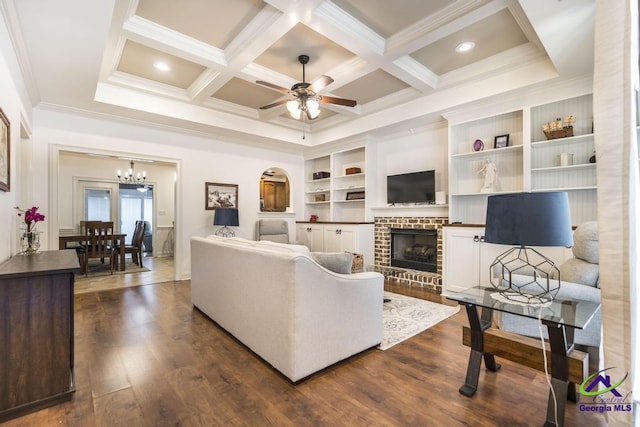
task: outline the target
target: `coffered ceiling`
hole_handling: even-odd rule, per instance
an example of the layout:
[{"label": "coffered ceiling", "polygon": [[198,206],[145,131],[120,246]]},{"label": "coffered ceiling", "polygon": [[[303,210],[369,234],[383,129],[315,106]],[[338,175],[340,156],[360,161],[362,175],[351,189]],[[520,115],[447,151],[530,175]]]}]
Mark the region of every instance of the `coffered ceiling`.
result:
[{"label": "coffered ceiling", "polygon": [[[21,63],[30,78],[32,102],[45,108],[63,108],[122,117],[235,139],[277,141],[308,146],[382,129],[438,120],[442,111],[485,96],[487,86],[494,94],[545,81],[592,73],[594,0],[180,0],[107,0],[84,2],[69,0],[1,0],[13,21],[11,26],[23,56]],[[318,94],[357,100],[355,108],[323,103],[317,120],[302,122],[289,117],[284,104],[266,110],[260,107],[292,96],[256,83],[259,79],[287,89],[302,80],[302,68],[297,58],[303,53],[311,57],[306,69],[307,83],[325,75],[334,80]],[[476,47],[466,52],[455,51],[461,42],[473,42]],[[300,137],[303,126],[308,136],[304,140]]]}]

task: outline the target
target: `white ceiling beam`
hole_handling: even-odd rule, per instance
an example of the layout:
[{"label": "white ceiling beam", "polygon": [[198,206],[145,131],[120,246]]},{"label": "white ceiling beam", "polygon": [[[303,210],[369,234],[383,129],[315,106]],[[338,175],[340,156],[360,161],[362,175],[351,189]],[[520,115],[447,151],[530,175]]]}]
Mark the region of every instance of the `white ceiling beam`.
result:
[{"label": "white ceiling beam", "polygon": [[385,70],[420,91],[423,92],[436,88],[438,84],[439,78],[436,74],[410,56],[404,56],[392,62],[394,67],[390,67]]},{"label": "white ceiling beam", "polygon": [[228,64],[223,50],[214,47],[208,44],[135,15],[124,23],[123,29],[128,38],[144,45],[158,49],[176,56],[199,64],[208,67],[226,67]]},{"label": "white ceiling beam", "polygon": [[445,9],[433,20],[429,17],[409,28],[391,37],[387,46],[386,55],[390,57],[395,58],[410,54],[424,47],[450,35],[486,18],[508,7],[513,0],[466,0],[456,2]]},{"label": "white ceiling beam", "polygon": [[538,83],[552,78],[557,75],[550,65],[548,60],[544,60],[537,63],[515,69],[511,69],[506,72],[495,72],[483,80],[476,80],[437,91],[433,93],[393,107],[357,118],[343,125],[330,128],[314,134],[314,144],[321,144],[376,130],[400,122],[412,119],[492,96]]},{"label": "white ceiling beam", "polygon": [[379,55],[384,54],[385,44],[385,39],[381,36],[334,4],[330,1],[326,1],[313,11],[314,16],[334,27],[339,29],[351,39],[356,40],[362,45],[367,47],[371,51]]},{"label": "white ceiling beam", "polygon": [[310,141],[300,141],[299,132],[261,121],[220,111],[216,111],[199,105],[195,105],[178,100],[164,98],[155,94],[143,93],[127,88],[99,82],[96,92],[96,101],[134,109],[150,113],[174,118],[212,127],[260,137],[267,135],[273,139],[296,144],[306,145]]}]

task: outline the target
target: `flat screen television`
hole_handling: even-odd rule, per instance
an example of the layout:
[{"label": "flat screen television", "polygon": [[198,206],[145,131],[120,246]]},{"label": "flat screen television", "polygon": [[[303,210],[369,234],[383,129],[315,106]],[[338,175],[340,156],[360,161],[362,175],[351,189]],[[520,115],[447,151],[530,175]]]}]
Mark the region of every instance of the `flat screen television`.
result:
[{"label": "flat screen television", "polygon": [[425,171],[387,176],[387,203],[391,204],[400,203],[435,203],[435,170]]}]

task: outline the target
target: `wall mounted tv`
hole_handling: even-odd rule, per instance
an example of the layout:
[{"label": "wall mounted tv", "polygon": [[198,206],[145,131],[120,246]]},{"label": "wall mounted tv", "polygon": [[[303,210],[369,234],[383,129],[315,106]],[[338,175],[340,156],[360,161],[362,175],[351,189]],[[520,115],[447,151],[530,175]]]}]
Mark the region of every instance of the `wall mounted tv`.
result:
[{"label": "wall mounted tv", "polygon": [[387,204],[406,203],[426,203],[431,204],[435,203],[435,170],[425,171],[387,176]]}]

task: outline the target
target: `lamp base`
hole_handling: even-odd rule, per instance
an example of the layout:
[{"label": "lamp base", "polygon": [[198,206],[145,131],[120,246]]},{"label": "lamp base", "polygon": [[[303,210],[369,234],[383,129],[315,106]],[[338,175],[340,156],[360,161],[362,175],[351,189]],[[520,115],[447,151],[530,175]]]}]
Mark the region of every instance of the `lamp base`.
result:
[{"label": "lamp base", "polygon": [[[529,247],[521,246],[512,248],[499,255],[490,266],[490,281],[492,285],[502,296],[510,301],[525,304],[542,304],[554,299],[560,288],[560,273],[555,263],[534,249]],[[551,277],[556,275],[557,279]]]},{"label": "lamp base", "polygon": [[235,237],[235,234],[233,230],[226,226],[223,226],[215,232],[216,237],[217,236],[226,237]]}]

